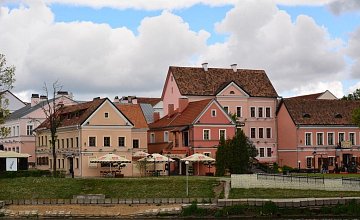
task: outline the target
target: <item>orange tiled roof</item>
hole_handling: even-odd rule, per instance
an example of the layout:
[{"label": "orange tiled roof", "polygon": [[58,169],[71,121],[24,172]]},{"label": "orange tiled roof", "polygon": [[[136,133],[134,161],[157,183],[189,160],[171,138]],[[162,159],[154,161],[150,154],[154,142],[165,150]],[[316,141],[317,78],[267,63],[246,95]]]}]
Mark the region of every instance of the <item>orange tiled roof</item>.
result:
[{"label": "orange tiled roof", "polygon": [[179,88],[181,95],[215,95],[229,83],[234,82],[251,96],[258,97],[278,97],[278,95],[264,70],[258,70],[238,69],[236,73],[232,69],[216,68],[209,68],[205,72],[203,68],[187,67],[179,67],[172,66],[168,69],[173,75]]},{"label": "orange tiled roof", "polygon": [[338,100],[298,99],[300,98],[290,98],[282,100],[295,124],[300,125],[355,125],[352,121],[352,114],[355,109],[360,107],[360,101]]},{"label": "orange tiled roof", "polygon": [[190,102],[184,111],[180,113],[178,112],[175,113],[169,117],[170,116],[165,116],[159,120],[153,123],[149,124],[149,127],[155,129],[155,128],[166,127],[183,126],[192,124],[193,122],[212,100],[213,99],[205,99],[207,100],[203,100],[194,102]]},{"label": "orange tiled roof", "polygon": [[133,123],[135,128],[148,128],[148,126],[144,115],[140,106],[140,104],[130,104],[116,103],[116,107]]}]

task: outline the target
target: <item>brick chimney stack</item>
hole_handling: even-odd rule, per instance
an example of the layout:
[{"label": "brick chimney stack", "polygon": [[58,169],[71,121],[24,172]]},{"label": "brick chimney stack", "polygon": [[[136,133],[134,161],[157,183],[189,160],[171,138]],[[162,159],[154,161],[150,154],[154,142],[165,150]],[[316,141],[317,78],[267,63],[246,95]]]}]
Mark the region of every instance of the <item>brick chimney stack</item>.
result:
[{"label": "brick chimney stack", "polygon": [[168,115],[169,117],[174,114],[174,104],[168,104]]},{"label": "brick chimney stack", "polygon": [[182,97],[177,101],[179,101],[179,105],[178,112],[180,112],[180,113],[184,111],[188,105],[189,101],[188,103],[188,98],[186,97]]},{"label": "brick chimney stack", "polygon": [[154,112],[153,115],[153,122],[155,122],[159,120],[160,118],[160,113],[158,112]]}]

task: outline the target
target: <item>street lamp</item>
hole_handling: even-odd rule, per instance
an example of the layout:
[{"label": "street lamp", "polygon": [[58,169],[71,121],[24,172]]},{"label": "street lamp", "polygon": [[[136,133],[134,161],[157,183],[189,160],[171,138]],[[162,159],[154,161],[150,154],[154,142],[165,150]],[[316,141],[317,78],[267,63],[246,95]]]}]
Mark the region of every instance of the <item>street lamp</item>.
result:
[{"label": "street lamp", "polygon": [[167,168],[168,172],[168,176],[170,176],[170,158],[171,154],[167,154],[168,160],[167,164],[168,168],[167,166],[168,170]]},{"label": "street lamp", "polygon": [[301,163],[300,159],[298,162],[298,171],[300,174]]},{"label": "street lamp", "polygon": [[316,157],[316,151],[315,151],[311,154],[313,154],[314,162],[314,173],[315,175],[316,163],[316,159],[315,161]]},{"label": "street lamp", "polygon": [[189,161],[185,161],[186,169],[186,192],[187,198],[189,196],[188,181],[188,175],[189,177],[188,173],[188,169]]}]

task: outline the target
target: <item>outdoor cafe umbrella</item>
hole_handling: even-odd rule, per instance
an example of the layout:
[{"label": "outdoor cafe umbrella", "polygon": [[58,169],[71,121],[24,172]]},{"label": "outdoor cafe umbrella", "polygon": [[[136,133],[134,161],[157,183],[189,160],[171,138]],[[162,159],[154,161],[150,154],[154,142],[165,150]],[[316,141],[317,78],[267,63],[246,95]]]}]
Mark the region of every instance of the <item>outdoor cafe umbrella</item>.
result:
[{"label": "outdoor cafe umbrella", "polygon": [[111,172],[111,167],[112,163],[131,163],[131,161],[123,157],[112,153],[107,153],[109,154],[106,154],[90,161],[90,163],[109,163],[110,165],[110,170]]},{"label": "outdoor cafe umbrella", "polygon": [[147,156],[143,158],[138,160],[139,161],[145,161],[147,163],[154,163],[154,173],[155,171],[155,163],[173,162],[174,162],[174,160],[170,158],[163,155],[156,153],[152,153],[154,154],[147,155]]},{"label": "outdoor cafe umbrella", "polygon": [[215,159],[200,153],[196,153],[194,154],[189,156],[185,158],[181,159],[181,161],[198,162],[198,176],[199,174],[199,166],[200,162],[214,162],[215,160]]},{"label": "outdoor cafe umbrella", "polygon": [[133,157],[139,157],[137,158],[141,157],[142,158],[148,156],[149,154],[143,151],[135,151],[137,152],[133,153]]}]

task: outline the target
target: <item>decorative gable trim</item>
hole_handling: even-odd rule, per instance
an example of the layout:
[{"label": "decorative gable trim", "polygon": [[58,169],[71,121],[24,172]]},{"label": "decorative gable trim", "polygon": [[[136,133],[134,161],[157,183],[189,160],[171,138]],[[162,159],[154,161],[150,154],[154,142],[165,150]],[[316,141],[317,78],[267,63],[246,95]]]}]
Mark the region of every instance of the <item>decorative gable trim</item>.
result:
[{"label": "decorative gable trim", "polygon": [[[217,96],[217,97],[221,95],[219,94],[221,94],[227,89],[232,86],[233,86],[237,89],[243,94],[244,94],[245,97],[250,97],[250,95],[246,92],[238,85],[233,81],[231,81],[228,85],[215,95]],[[237,97],[235,96],[230,96],[233,97]]]},{"label": "decorative gable trim", "polygon": [[192,123],[192,124],[196,124],[197,121],[200,120],[201,117],[208,111],[210,107],[213,103],[218,107],[219,111],[218,115],[219,114],[222,114],[228,119],[230,123],[234,125],[236,124],[231,118],[224,110],[218,102],[214,99],[212,99],[203,110],[195,119]]},{"label": "decorative gable trim", "polygon": [[130,128],[133,128],[134,126],[134,124],[118,109],[107,97],[89,116],[88,118],[84,120],[85,121],[81,123],[81,126],[87,125],[87,124],[101,108],[107,103],[109,103],[113,110],[118,113],[119,116],[127,123]]}]

